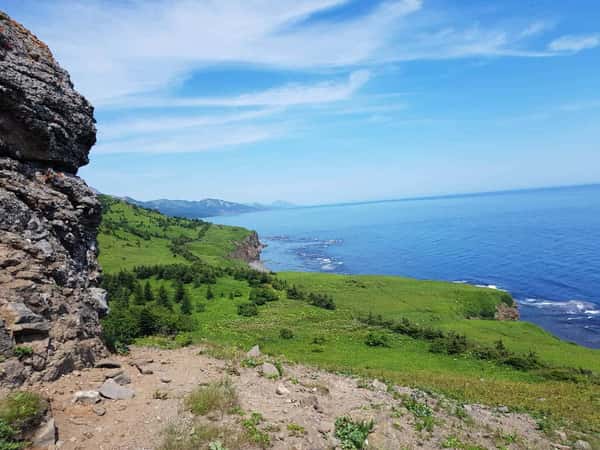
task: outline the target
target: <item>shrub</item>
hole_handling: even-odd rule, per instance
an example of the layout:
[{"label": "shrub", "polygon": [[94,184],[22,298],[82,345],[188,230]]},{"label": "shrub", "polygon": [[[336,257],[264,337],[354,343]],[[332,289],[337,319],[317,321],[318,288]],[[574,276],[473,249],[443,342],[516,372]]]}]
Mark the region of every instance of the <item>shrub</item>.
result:
[{"label": "shrub", "polygon": [[9,394],[0,401],[0,421],[3,425],[3,431],[7,440],[12,438],[11,429],[18,434],[23,430],[30,429],[38,425],[41,419],[48,408],[48,403],[42,397],[35,393],[24,391],[17,391]]},{"label": "shrub", "polygon": [[258,315],[258,309],[256,305],[257,304],[249,303],[243,303],[239,305],[237,311],[239,315],[247,317],[256,316]]},{"label": "shrub", "polygon": [[325,343],[326,342],[326,338],[323,336],[317,336],[313,338],[312,341],[313,344],[321,345]]},{"label": "shrub", "polygon": [[287,425],[287,429],[289,432],[290,436],[300,437],[307,433],[304,427],[295,423],[292,422]]},{"label": "shrub", "polygon": [[335,310],[336,306],[332,296],[326,294],[314,293],[310,293],[308,297],[309,303],[315,306],[326,309],[331,310]]},{"label": "shrub", "polygon": [[279,297],[276,291],[270,288],[253,288],[250,293],[249,300],[253,303],[257,305],[264,305],[265,303],[279,300]]},{"label": "shrub", "polygon": [[262,448],[268,448],[271,444],[269,435],[265,432],[259,429],[258,426],[263,420],[261,413],[253,412],[250,417],[242,422],[242,424],[246,431],[249,440]]},{"label": "shrub", "polygon": [[290,329],[284,328],[279,331],[280,338],[288,340],[293,338],[294,336],[294,334],[292,330]]},{"label": "shrub", "polygon": [[360,450],[365,448],[365,443],[369,434],[371,433],[374,427],[373,421],[353,421],[350,417],[344,416],[336,419],[335,424],[335,436],[341,441],[342,449],[355,450]]},{"label": "shrub", "polygon": [[372,347],[389,347],[389,340],[388,336],[382,333],[373,332],[369,332],[365,340],[365,345]]},{"label": "shrub", "polygon": [[17,436],[17,430],[16,430],[5,422],[0,419],[0,449],[5,450],[19,450],[23,449],[26,445],[26,443],[18,441]]},{"label": "shrub", "polygon": [[186,408],[196,415],[204,415],[213,411],[220,412],[222,417],[227,410],[228,410],[238,405],[238,397],[235,388],[229,379],[223,379],[223,380],[200,387],[188,395],[185,401]]},{"label": "shrub", "polygon": [[33,355],[33,351],[32,347],[28,346],[16,346],[13,350],[13,355],[19,359],[23,359],[29,357]]}]

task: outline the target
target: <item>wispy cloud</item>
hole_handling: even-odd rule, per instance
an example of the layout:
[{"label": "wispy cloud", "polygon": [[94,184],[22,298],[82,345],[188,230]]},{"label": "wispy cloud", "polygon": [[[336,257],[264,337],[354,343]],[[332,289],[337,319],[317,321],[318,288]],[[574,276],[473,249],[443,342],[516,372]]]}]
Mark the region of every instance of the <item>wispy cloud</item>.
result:
[{"label": "wispy cloud", "polygon": [[273,107],[284,107],[335,102],[348,99],[369,80],[370,76],[369,72],[365,70],[351,72],[346,81],[334,81],[330,80],[311,84],[291,84],[256,92],[226,97],[149,98],[145,96],[120,99],[114,103],[105,105],[107,107],[116,107],[139,108],[149,107],[158,108],[207,107],[248,107],[252,106]]},{"label": "wispy cloud", "polygon": [[550,42],[548,47],[551,51],[558,52],[568,52],[575,53],[587,49],[591,49],[600,46],[600,34],[590,34],[588,35],[568,35],[560,37]]},{"label": "wispy cloud", "polygon": [[[349,0],[278,0],[217,1],[167,0],[110,2],[95,0],[57,0],[50,2],[24,0],[20,3],[22,20],[50,44],[60,61],[71,73],[79,89],[98,106],[139,93],[165,92],[205,66],[228,63],[258,65],[278,68],[318,70],[331,67],[348,72],[356,67],[395,61],[499,55],[534,56],[548,53],[545,49],[537,50],[522,45],[523,40],[548,29],[548,24],[539,20],[526,23],[519,29],[492,23],[481,26],[467,20],[444,16],[443,11],[433,10],[423,0],[393,0],[381,1],[365,14],[333,21],[310,21],[311,17],[330,8],[343,6]],[[564,48],[570,43],[558,40],[550,49]],[[592,37],[579,45],[590,46]]]},{"label": "wispy cloud", "polygon": [[[543,35],[553,28],[554,21],[524,18],[508,22],[488,18],[484,23],[466,14],[448,14],[438,3],[421,0],[377,0],[362,13],[330,17],[322,12],[347,6],[352,0],[161,0],[108,2],[104,0],[55,0],[51,2],[20,0],[18,4],[18,18],[50,45],[59,60],[69,71],[76,85],[108,119],[101,121],[97,152],[183,152],[222,148],[276,138],[289,129],[278,125],[292,111],[307,109],[318,112],[312,119],[319,120],[319,113],[342,116],[363,115],[382,120],[404,108],[406,104],[390,104],[387,94],[372,103],[349,102],[385,67],[408,61],[511,56],[516,57],[546,57],[574,53],[600,45],[600,34],[563,36],[546,45],[541,43]],[[287,83],[233,95],[211,95],[178,88],[206,68],[214,66],[276,70],[284,69],[290,77],[309,74],[311,82]],[[143,119],[130,119],[132,109],[143,110]]]},{"label": "wispy cloud", "polygon": [[187,153],[219,150],[241,145],[255,143],[276,138],[284,134],[285,126],[262,126],[244,125],[238,126],[226,125],[224,126],[214,126],[191,129],[187,131],[168,134],[142,134],[135,137],[108,141],[100,141],[94,149],[95,154],[120,153]]}]

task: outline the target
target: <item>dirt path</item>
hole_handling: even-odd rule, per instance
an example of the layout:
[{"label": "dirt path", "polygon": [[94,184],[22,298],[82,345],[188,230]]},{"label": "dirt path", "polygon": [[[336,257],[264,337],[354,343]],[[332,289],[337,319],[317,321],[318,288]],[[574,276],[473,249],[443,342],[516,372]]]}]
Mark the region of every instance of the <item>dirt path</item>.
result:
[{"label": "dirt path", "polygon": [[[203,354],[197,346],[174,350],[136,348],[126,357],[114,357],[132,381],[125,385],[135,391],[135,397],[127,400],[102,400],[95,405],[75,404],[73,398],[76,391],[98,389],[108,375],[118,369],[91,369],[69,375],[36,388],[51,399],[53,413],[59,433],[59,441],[56,446],[63,449],[153,449],[159,447],[163,439],[162,432],[170,424],[189,424],[194,418],[183,406],[183,398],[198,386],[229,377],[235,386],[244,415],[240,413],[224,417],[223,423],[239,423],[253,412],[259,412],[264,420],[257,426],[268,435],[273,449],[320,449],[339,448],[340,443],[334,435],[336,417],[347,415],[357,419],[374,419],[375,427],[368,440],[370,449],[434,449],[438,448],[533,449],[569,448],[551,442],[536,429],[536,424],[530,417],[472,405],[461,406],[447,400],[433,397],[412,389],[394,388],[390,394],[385,384],[340,376],[301,366],[284,366],[283,378],[271,379],[262,376],[256,368],[241,367],[235,363],[215,359]],[[420,430],[429,411],[431,415],[432,431]],[[132,363],[137,361],[145,370],[153,372],[143,375]],[[221,423],[221,417],[212,417],[214,425]],[[168,397],[161,400],[157,391]]]}]

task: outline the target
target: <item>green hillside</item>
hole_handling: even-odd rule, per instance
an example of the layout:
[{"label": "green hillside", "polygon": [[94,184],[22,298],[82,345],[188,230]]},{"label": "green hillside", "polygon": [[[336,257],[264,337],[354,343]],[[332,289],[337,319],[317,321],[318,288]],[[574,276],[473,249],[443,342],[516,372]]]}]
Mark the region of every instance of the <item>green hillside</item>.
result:
[{"label": "green hillside", "polygon": [[104,324],[110,342],[119,349],[132,342],[170,346],[198,342],[210,342],[226,353],[258,343],[265,352],[286,359],[409,385],[444,393],[465,401],[502,405],[534,413],[543,427],[550,429],[565,421],[582,430],[600,432],[600,352],[561,341],[530,323],[493,320],[497,305],[513,303],[509,295],[499,291],[458,284],[382,276],[346,276],[312,273],[263,274],[249,269],[242,263],[233,261],[227,256],[249,232],[243,229],[172,218],[105,198],[106,211],[100,237],[101,260],[107,274],[105,283],[110,295],[112,312]]},{"label": "green hillside", "polygon": [[249,235],[250,231],[240,227],[217,225],[200,220],[193,220],[166,216],[154,211],[136,206],[102,194],[103,217],[98,236],[100,251],[99,259],[104,271],[109,273],[124,269],[130,269],[141,264],[166,264],[189,263],[197,261],[218,265],[240,264],[228,257],[235,248],[237,244]]}]

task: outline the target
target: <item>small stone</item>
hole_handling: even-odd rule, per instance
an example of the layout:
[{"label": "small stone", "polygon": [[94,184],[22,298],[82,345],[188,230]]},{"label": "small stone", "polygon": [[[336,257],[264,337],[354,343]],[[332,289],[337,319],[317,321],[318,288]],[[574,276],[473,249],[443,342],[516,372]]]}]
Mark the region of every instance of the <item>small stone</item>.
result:
[{"label": "small stone", "polygon": [[124,372],[122,369],[112,369],[114,370],[110,370],[104,374],[105,379],[112,378],[114,378]]},{"label": "small stone", "polygon": [[98,368],[107,368],[112,369],[121,368],[121,364],[119,362],[112,360],[108,359],[104,359],[97,362],[96,361],[95,367]]},{"label": "small stone", "polygon": [[87,391],[79,391],[75,392],[74,397],[73,395],[72,403],[95,404],[101,401],[100,395],[98,391],[89,390]]},{"label": "small stone", "polygon": [[497,408],[498,412],[505,414],[507,414],[511,411],[510,410],[507,406],[501,406]]},{"label": "small stone", "polygon": [[104,416],[106,413],[106,409],[100,406],[94,406],[92,409],[94,413],[98,416]]},{"label": "small stone", "polygon": [[374,381],[373,379],[372,385],[373,389],[377,391],[381,391],[383,392],[387,391],[387,385],[384,383],[376,379]]},{"label": "small stone", "polygon": [[592,448],[590,444],[586,441],[582,440],[577,440],[574,445],[573,448],[575,450],[591,450]]},{"label": "small stone", "polygon": [[554,432],[556,433],[555,434],[562,443],[566,442],[568,438],[567,439],[567,435],[564,431],[558,430]]},{"label": "small stone", "polygon": [[114,381],[120,385],[130,384],[131,380],[130,376],[126,373],[123,372],[112,378]]},{"label": "small stone", "polygon": [[246,356],[249,358],[257,358],[261,356],[261,353],[260,348],[258,345],[254,345],[247,353]]},{"label": "small stone", "polygon": [[326,424],[322,424],[318,426],[317,431],[322,434],[324,435],[328,434],[331,430],[331,426],[330,426]]},{"label": "small stone", "polygon": [[276,390],[276,394],[281,395],[287,395],[291,392],[282,384],[278,385]]},{"label": "small stone", "polygon": [[279,372],[276,367],[273,364],[269,363],[263,363],[260,367],[260,371],[262,375],[268,378],[278,378],[279,376]]},{"label": "small stone", "polygon": [[102,396],[110,399],[119,400],[130,399],[135,396],[135,392],[128,388],[122,386],[117,383],[112,379],[107,379],[101,387],[99,391]]},{"label": "small stone", "polygon": [[143,375],[151,375],[154,373],[153,370],[147,367],[141,366],[137,366],[139,372]]},{"label": "small stone", "polygon": [[160,379],[161,382],[167,384],[172,382],[171,378],[165,376],[161,376]]}]

